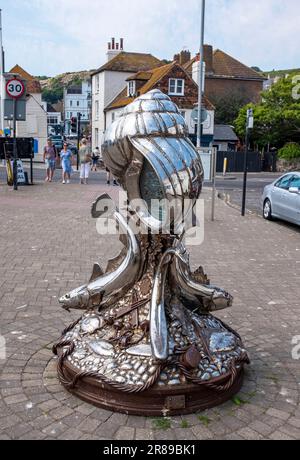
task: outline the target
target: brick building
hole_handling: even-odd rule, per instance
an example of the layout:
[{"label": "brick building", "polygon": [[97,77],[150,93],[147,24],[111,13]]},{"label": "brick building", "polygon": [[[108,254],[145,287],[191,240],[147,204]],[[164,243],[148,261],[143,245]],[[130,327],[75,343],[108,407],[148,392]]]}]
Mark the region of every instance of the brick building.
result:
[{"label": "brick building", "polygon": [[[113,122],[125,106],[134,101],[135,98],[154,89],[159,89],[164,93],[169,95],[172,100],[179,108],[186,121],[189,128],[190,134],[195,134],[196,126],[194,121],[191,116],[193,110],[198,102],[198,86],[189,73],[177,62],[172,63],[147,71],[141,71],[127,78],[127,85],[109,105],[105,109],[107,127]],[[213,141],[214,127],[214,107],[206,96],[204,99],[204,105],[209,116],[203,126],[203,143],[208,145]]]},{"label": "brick building", "polygon": [[[265,78],[256,71],[240,62],[219,49],[215,50],[209,45],[204,45],[205,79],[205,95],[214,102],[219,99],[236,96],[244,100],[245,104],[251,102],[256,103],[260,101],[262,91]],[[184,51],[174,57],[181,62],[185,70],[196,79],[200,67],[199,60],[199,54],[192,59],[188,59],[188,52]]]}]

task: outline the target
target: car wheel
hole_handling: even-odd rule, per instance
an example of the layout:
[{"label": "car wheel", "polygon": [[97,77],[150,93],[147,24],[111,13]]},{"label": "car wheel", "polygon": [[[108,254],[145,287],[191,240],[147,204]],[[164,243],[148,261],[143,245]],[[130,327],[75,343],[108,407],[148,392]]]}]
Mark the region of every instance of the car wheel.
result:
[{"label": "car wheel", "polygon": [[263,215],[263,217],[267,220],[272,220],[272,208],[271,203],[269,199],[267,199],[264,204]]}]

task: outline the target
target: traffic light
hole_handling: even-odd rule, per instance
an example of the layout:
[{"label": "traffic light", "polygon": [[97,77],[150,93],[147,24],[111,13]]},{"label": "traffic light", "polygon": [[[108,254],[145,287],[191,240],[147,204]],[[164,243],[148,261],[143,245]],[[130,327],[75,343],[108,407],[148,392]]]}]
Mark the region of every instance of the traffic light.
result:
[{"label": "traffic light", "polygon": [[77,132],[77,119],[76,117],[72,117],[71,120],[71,132],[76,134]]}]

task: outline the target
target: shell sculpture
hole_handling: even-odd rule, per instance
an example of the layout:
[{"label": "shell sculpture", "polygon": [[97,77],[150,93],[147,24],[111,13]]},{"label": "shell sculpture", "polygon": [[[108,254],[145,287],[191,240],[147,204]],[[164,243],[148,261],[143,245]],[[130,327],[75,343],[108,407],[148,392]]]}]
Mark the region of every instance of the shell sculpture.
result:
[{"label": "shell sculpture", "polygon": [[108,195],[101,195],[92,206],[92,217],[103,218],[103,209],[109,207],[121,234],[120,239],[125,247],[118,258],[110,261],[105,272],[96,262],[90,281],[61,298],[60,303],[67,310],[76,309],[85,311],[80,320],[65,330],[61,339],[54,349],[59,358],[58,371],[60,380],[69,390],[93,404],[126,413],[149,415],[182,414],[213,406],[227,400],[241,388],[244,364],[250,361],[238,334],[211,313],[232,306],[233,299],[229,293],[210,284],[202,268],[192,273],[184,240],[185,232],[193,225],[195,205],[201,193],[203,182],[203,168],[199,152],[189,140],[187,126],[177,107],[168,96],[156,89],[136,99],[125,108],[120,116],[105,133],[102,149],[105,164],[127,193],[128,203],[127,214],[117,208]]}]

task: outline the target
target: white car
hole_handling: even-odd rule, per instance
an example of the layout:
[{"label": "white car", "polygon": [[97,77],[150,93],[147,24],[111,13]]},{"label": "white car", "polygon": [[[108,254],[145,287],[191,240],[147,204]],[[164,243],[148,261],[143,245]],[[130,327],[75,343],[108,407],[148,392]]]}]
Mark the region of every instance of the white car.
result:
[{"label": "white car", "polygon": [[281,219],[300,226],[300,172],[295,172],[286,174],[270,185],[266,186],[262,197],[263,213],[264,218],[268,220],[275,218]]}]

